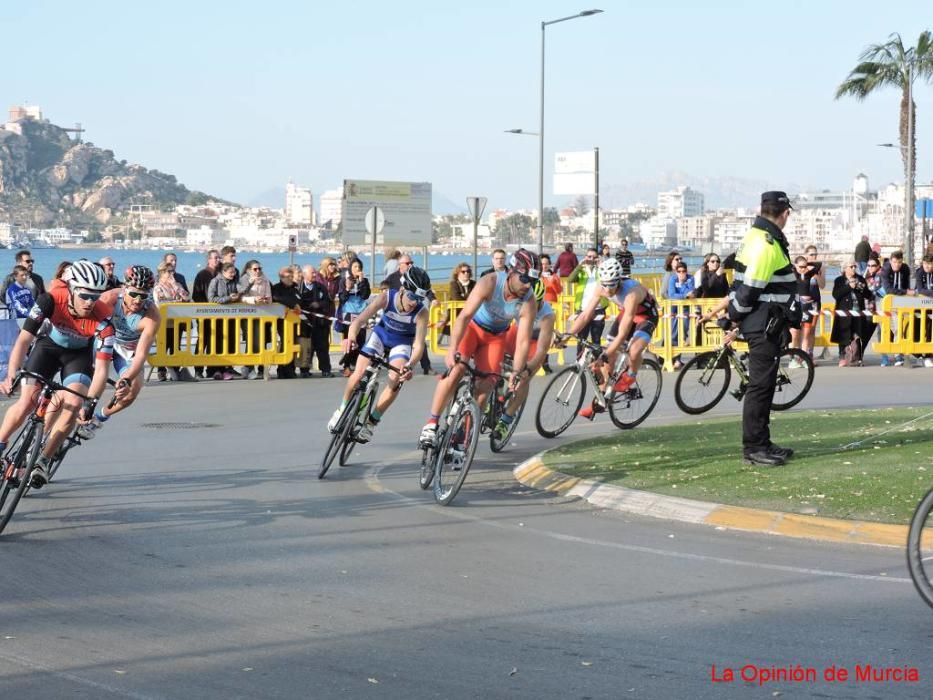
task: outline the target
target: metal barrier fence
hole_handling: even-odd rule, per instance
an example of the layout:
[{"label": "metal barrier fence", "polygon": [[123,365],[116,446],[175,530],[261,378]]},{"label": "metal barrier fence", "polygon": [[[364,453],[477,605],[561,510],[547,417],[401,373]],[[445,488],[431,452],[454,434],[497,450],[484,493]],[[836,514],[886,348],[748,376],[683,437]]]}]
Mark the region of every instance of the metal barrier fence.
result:
[{"label": "metal barrier fence", "polygon": [[920,296],[900,296],[888,295],[883,298],[879,315],[873,317],[880,327],[880,339],[872,345],[877,352],[894,354],[933,355],[933,298]]},{"label": "metal barrier fence", "polygon": [[148,359],[150,365],[172,367],[288,364],[299,353],[297,341],[299,315],[279,304],[264,305],[192,303],[167,303],[159,306],[162,322],[156,337],[155,350]]}]

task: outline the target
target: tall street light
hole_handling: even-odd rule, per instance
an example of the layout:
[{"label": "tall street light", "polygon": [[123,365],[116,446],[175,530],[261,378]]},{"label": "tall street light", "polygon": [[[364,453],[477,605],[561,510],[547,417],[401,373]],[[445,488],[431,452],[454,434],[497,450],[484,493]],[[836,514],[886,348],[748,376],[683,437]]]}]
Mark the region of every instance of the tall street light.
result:
[{"label": "tall street light", "polygon": [[[553,20],[541,22],[541,66],[540,89],[540,111],[539,144],[538,193],[538,254],[543,254],[543,225],[544,193],[544,100],[545,74],[545,31],[547,26],[579,18],[598,14],[604,12],[600,9],[589,9],[573,15]],[[513,133],[523,133],[522,130],[512,130]]]}]

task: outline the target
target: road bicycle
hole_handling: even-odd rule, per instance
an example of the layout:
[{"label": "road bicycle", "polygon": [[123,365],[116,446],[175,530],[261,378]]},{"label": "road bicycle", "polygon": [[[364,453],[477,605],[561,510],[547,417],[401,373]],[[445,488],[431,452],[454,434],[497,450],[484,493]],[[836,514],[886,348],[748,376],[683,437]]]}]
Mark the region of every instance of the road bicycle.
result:
[{"label": "road bicycle", "polygon": [[498,434],[495,428],[515,394],[511,388],[507,377],[513,370],[512,357],[506,354],[501,365],[500,374],[493,389],[489,394],[480,433],[489,432],[490,440],[490,449],[495,453],[501,452],[508,444],[514,434],[525,407],[525,401],[520,405],[514,415],[504,434]]},{"label": "road bicycle", "polygon": [[[742,401],[749,381],[747,355],[737,353],[732,344],[736,337],[735,332],[726,335],[722,346],[716,350],[698,354],[682,367],[675,382],[674,395],[677,406],[686,413],[693,415],[701,414],[711,409],[722,399],[729,387],[733,370],[740,380],[737,388],[730,393],[735,399]],[[797,348],[786,348],[779,354],[779,363],[772,409],[785,411],[801,402],[811,388],[815,373],[813,361],[809,354]]]},{"label": "road bicycle", "polygon": [[487,378],[504,379],[499,373],[487,373],[476,369],[457,354],[456,362],[464,366],[467,375],[459,382],[452,401],[439,422],[434,447],[423,447],[419,478],[419,484],[423,490],[432,486],[435,499],[439,505],[449,505],[454,499],[465,481],[476,451],[484,420],[474,396],[477,381]]},{"label": "road bicycle", "polygon": [[37,398],[36,405],[17,436],[0,459],[2,474],[0,478],[0,534],[4,530],[23,496],[29,488],[33,470],[40,456],[45,436],[45,415],[56,393],[62,391],[73,394],[84,400],[85,396],[33,372],[20,370],[14,379],[13,390],[17,387],[23,379],[30,378],[39,382],[42,387]]},{"label": "road bicycle", "polygon": [[379,389],[378,374],[382,368],[398,373],[400,371],[378,356],[365,355],[370,361],[359,382],[347,403],[332,433],[330,442],[323,456],[318,474],[318,479],[323,479],[331,466],[335,458],[339,455],[339,466],[345,466],[355,446],[359,441],[357,436],[362,427],[369,421],[371,411],[375,404]]},{"label": "road bicycle", "polygon": [[933,489],[930,489],[920,501],[911,520],[908,537],[907,550],[907,560],[909,572],[915,586],[922,599],[933,608]]},{"label": "road bicycle", "polygon": [[[614,384],[628,367],[627,342],[622,348],[615,366],[611,372],[604,392],[599,390],[601,376],[597,376],[593,366],[603,355],[603,348],[578,337],[577,344],[582,349],[575,363],[556,373],[546,387],[539,401],[536,414],[536,429],[544,438],[554,438],[564,432],[574,421],[583,405],[589,381],[595,404],[602,409],[608,409],[610,419],[620,429],[632,429],[645,420],[658,402],[662,386],[662,374],[660,364],[651,357],[644,356],[635,382],[628,390],[617,392],[614,388]],[[563,343],[574,336],[558,333],[554,335],[559,343]]]},{"label": "road bicycle", "polygon": [[[62,443],[56,453],[50,461],[47,473],[50,484],[65,458],[72,448],[79,446],[85,442],[89,438],[82,437],[80,431],[83,426],[77,423],[71,432]],[[122,379],[117,382],[109,378],[107,381],[110,386],[115,388],[126,381]],[[108,405],[108,409],[113,408],[117,401],[115,393]]]}]

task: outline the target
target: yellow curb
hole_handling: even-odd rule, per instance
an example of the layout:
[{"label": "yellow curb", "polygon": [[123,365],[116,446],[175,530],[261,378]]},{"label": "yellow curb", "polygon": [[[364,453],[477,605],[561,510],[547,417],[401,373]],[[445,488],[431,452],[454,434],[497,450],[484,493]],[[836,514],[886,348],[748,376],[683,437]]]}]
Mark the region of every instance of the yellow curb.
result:
[{"label": "yellow curb", "polygon": [[[908,529],[907,525],[898,525],[812,516],[695,501],[697,506],[707,506],[713,510],[699,522],[713,526],[823,541],[903,547],[907,543]],[[623,488],[597,481],[585,480],[555,471],[544,465],[541,458],[545,451],[519,464],[513,471],[517,480],[524,485],[565,495],[582,482],[610,488]],[[659,500],[666,497],[661,494],[654,494]],[[686,500],[678,497],[679,502]]]}]

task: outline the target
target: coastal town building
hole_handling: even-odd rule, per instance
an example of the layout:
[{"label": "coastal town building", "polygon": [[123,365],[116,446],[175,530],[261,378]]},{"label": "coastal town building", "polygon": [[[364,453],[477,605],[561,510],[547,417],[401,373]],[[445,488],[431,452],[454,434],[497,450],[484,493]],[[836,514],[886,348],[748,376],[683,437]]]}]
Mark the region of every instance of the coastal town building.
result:
[{"label": "coastal town building", "polygon": [[690,217],[702,215],[705,211],[703,194],[686,186],[680,186],[673,190],[658,193],[658,199],[657,216],[663,219],[675,219],[683,217]]},{"label": "coastal town building", "polygon": [[286,186],[285,207],[285,219],[288,226],[314,226],[313,194],[310,188],[301,187],[289,181]]},{"label": "coastal town building", "polygon": [[320,210],[320,215],[319,222],[320,226],[328,228],[332,230],[337,228],[342,220],[342,216],[343,192],[342,188],[338,188],[325,191],[319,196]]}]

